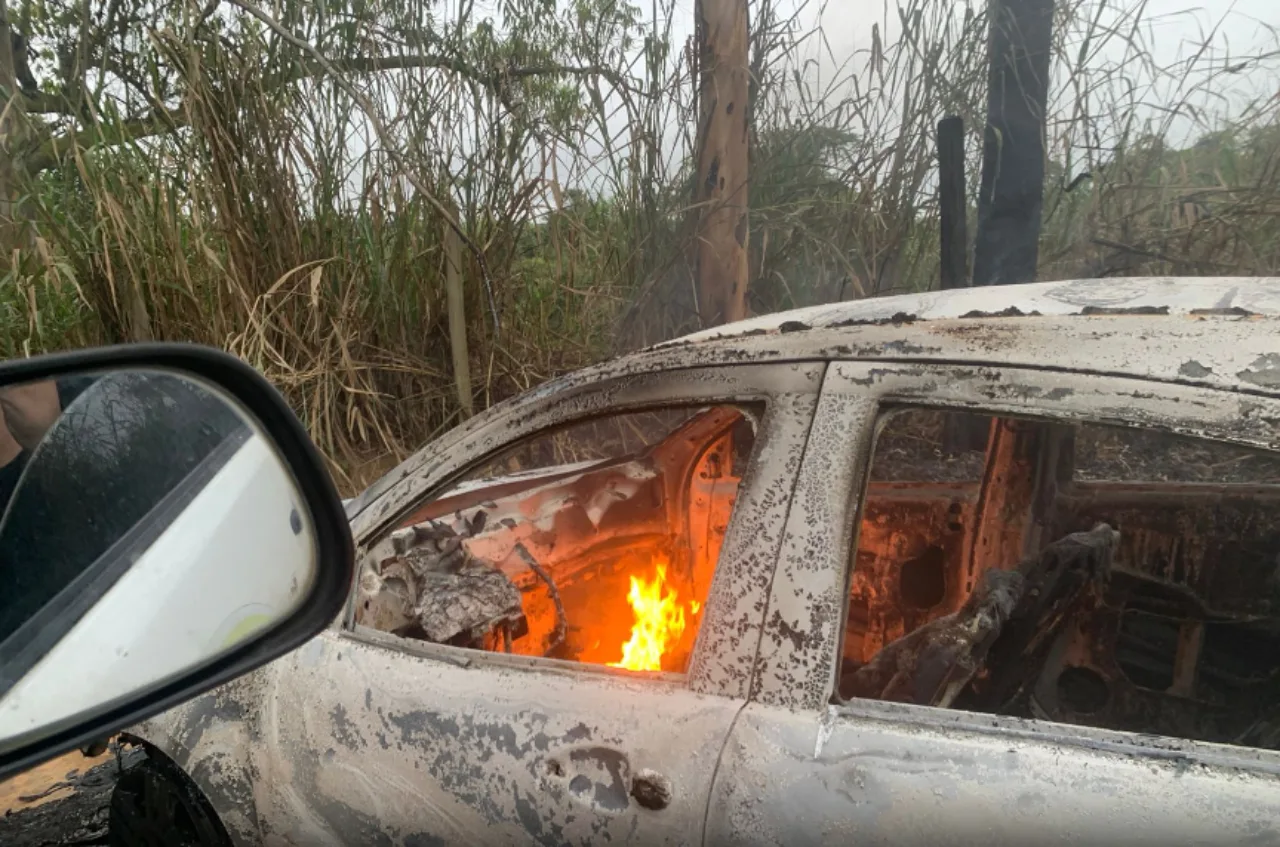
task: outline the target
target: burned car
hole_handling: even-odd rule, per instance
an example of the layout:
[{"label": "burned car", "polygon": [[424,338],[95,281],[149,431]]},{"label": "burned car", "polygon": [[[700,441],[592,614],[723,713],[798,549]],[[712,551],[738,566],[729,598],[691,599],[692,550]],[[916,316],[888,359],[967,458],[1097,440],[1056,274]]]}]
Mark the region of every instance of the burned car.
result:
[{"label": "burned car", "polygon": [[[561,378],[476,417],[411,458],[348,505],[362,570],[345,613],[324,635],[261,670],[131,730],[148,755],[147,779],[122,780],[111,814],[144,817],[177,807],[208,843],[669,844],[1029,844],[1051,836],[1068,843],[1280,843],[1280,295],[1280,280],[1103,280],[953,291],[834,304],[709,330]],[[145,802],[157,790],[184,798],[175,806]]]}]

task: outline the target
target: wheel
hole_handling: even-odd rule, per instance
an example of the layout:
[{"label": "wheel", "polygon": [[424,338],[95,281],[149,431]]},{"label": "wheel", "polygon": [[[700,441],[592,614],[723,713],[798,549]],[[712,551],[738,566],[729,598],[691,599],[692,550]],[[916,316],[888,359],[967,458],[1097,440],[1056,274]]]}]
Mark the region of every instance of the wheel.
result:
[{"label": "wheel", "polygon": [[148,756],[121,775],[111,796],[108,823],[108,844],[112,847],[232,847],[232,842],[211,806],[195,784],[175,765],[163,758]]}]

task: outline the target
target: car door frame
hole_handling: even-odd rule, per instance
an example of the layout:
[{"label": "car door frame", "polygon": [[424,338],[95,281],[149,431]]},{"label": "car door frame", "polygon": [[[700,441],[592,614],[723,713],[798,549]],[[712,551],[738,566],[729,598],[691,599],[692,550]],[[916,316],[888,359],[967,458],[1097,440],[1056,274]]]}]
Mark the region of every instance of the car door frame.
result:
[{"label": "car door frame", "polygon": [[[552,843],[639,839],[644,843],[698,843],[720,749],[745,698],[776,555],[826,365],[819,361],[654,370],[539,390],[476,418],[404,463],[387,486],[352,521],[358,559],[402,517],[497,452],[551,430],[590,418],[660,407],[764,402],[764,412],[711,585],[687,674],[647,674],[544,658],[487,653],[399,638],[354,625],[354,590],[345,615],[322,637],[298,652],[276,678],[290,681],[289,698],[360,665],[383,664],[403,706],[406,680],[434,672],[442,687],[469,696],[488,690],[534,702],[531,690],[544,685],[551,700],[577,699],[614,715],[567,728],[555,725],[554,707],[508,714],[522,716],[500,727],[490,722],[469,731],[471,716],[449,715],[437,705],[414,714],[438,730],[453,725],[481,757],[530,754],[529,787],[537,785],[560,805],[541,809],[531,790],[488,804],[458,788],[453,795],[480,812],[488,829],[469,831],[472,843],[511,843],[523,838]],[[371,689],[361,689],[364,702],[346,700],[341,717],[307,737],[305,715],[297,731],[269,717],[264,732],[268,745],[294,751],[291,774],[313,771],[293,793],[303,795],[305,809],[269,826],[302,836],[345,837],[370,824],[368,812],[335,795],[335,780],[322,772],[352,765],[371,750],[411,750],[444,760],[425,738],[391,737],[404,728],[407,711],[395,716]],[[688,813],[679,817],[632,806],[621,813],[574,816],[559,801],[565,790],[554,774],[576,750],[569,742],[586,741],[610,747],[626,744],[625,733],[644,734],[648,759],[629,763],[632,777],[642,770],[702,774],[706,783],[697,787],[678,777],[671,781]],[[438,808],[449,804],[434,790],[427,801],[405,789],[400,800]],[[330,760],[299,766],[298,749],[323,750]],[[466,827],[433,831],[428,823],[421,834],[456,842]],[[678,738],[662,738],[677,731],[704,739],[699,749],[690,749]],[[491,743],[487,737],[508,734],[514,737]],[[294,699],[305,713],[306,699]]]},{"label": "car door frame", "polygon": [[[590,371],[574,374],[488,410],[417,453],[386,476],[397,478],[351,520],[358,568],[372,543],[400,518],[500,450],[577,421],[655,408],[707,404],[731,405],[765,402],[765,411],[703,611],[703,623],[686,673],[691,690],[740,699],[748,694],[750,675],[738,666],[742,657],[756,651],[761,631],[760,611],[769,589],[794,486],[817,407],[827,364],[824,360],[654,369],[594,380]],[[332,628],[348,636],[354,634],[355,585],[343,615]],[[454,657],[456,648],[423,644],[422,648],[433,653],[437,647]],[[521,664],[523,657],[500,657],[496,659]]]},{"label": "car door frame", "polygon": [[1280,832],[1269,822],[1280,818],[1280,753],[989,715],[871,701],[834,701],[861,508],[877,423],[892,406],[946,408],[1058,421],[1130,425],[1276,451],[1280,399],[1268,392],[1229,391],[1145,379],[1022,367],[845,360],[828,367],[773,585],[750,698],[731,734],[713,793],[707,842],[740,844],[815,843],[841,835],[865,844],[1025,844],[1051,837],[1075,843],[1108,843],[1119,834],[1144,843],[1280,843]]}]

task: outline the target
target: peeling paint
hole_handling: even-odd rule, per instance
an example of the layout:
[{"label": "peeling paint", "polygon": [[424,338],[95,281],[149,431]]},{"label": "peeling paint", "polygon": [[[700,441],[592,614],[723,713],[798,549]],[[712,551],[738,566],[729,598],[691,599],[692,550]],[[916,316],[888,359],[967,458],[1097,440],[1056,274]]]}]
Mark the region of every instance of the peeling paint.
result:
[{"label": "peeling paint", "polygon": [[1247,318],[1260,316],[1259,314],[1243,307],[1239,306],[1233,306],[1231,307],[1220,307],[1189,310],[1188,315],[1199,317],[1232,317]]},{"label": "peeling paint", "polygon": [[1080,316],[1127,315],[1149,315],[1166,316],[1170,314],[1170,308],[1166,305],[1155,306],[1145,305],[1139,306],[1117,307],[1109,306],[1087,306],[1080,311]]},{"label": "peeling paint", "polygon": [[[505,444],[586,416],[673,402],[703,404],[766,401],[767,407],[725,539],[687,675],[639,675],[542,658],[496,655],[384,637],[342,622],[307,645],[238,681],[147,722],[134,731],[192,773],[238,844],[504,844],[691,843],[705,830],[703,843],[792,844],[798,831],[816,842],[1021,844],[1050,832],[1076,843],[1104,843],[1116,830],[1168,843],[1280,843],[1280,759],[1275,754],[1025,721],[866,703],[832,706],[864,466],[882,404],[916,404],[1151,427],[1261,447],[1280,448],[1280,279],[1189,282],[1158,279],[1056,282],[835,304],[718,328],[556,379],[476,416],[410,458],[347,506],[362,552],[432,492]],[[608,523],[609,502],[588,503],[594,529]]]},{"label": "peeling paint", "polygon": [[837,708],[832,734],[819,755],[814,755],[813,737],[821,716],[750,703],[740,719],[722,767],[732,778],[718,779],[707,824],[706,843],[745,845],[848,843],[883,845],[1018,845],[1043,843],[1050,832],[1054,841],[1073,844],[1278,844],[1280,833],[1273,823],[1280,814],[1280,778],[1270,774],[1240,773],[1229,759],[1192,767],[1148,758],[1151,748],[1106,749],[1115,734],[1083,732],[1081,740],[1019,730],[1018,721],[996,718],[981,726],[970,716],[919,707],[884,708],[886,704],[860,703]]},{"label": "peeling paint", "polygon": [[749,319],[726,327],[718,327],[659,345],[656,349],[693,345],[759,331],[777,332],[780,322],[795,321],[816,329],[844,325],[864,326],[902,314],[923,322],[957,318],[975,313],[979,315],[1008,314],[1055,316],[1080,315],[1084,309],[1140,310],[1166,307],[1169,314],[1232,317],[1248,312],[1250,316],[1277,316],[1280,312],[1280,278],[1199,278],[1159,277],[1068,280],[1022,285],[975,287],[841,302]]},{"label": "peeling paint", "polygon": [[1179,374],[1193,379],[1200,379],[1212,375],[1212,369],[1206,367],[1198,361],[1193,359],[1182,364],[1179,369]]},{"label": "peeling paint", "polygon": [[1280,388],[1280,354],[1274,353],[1267,353],[1254,360],[1247,369],[1242,370],[1236,374],[1243,381],[1267,388]]},{"label": "peeling paint", "polygon": [[988,318],[1025,317],[1037,317],[1042,316],[1040,312],[1033,310],[1029,312],[1024,312],[1016,306],[1010,306],[998,311],[992,311],[972,310],[960,316],[963,319]]}]

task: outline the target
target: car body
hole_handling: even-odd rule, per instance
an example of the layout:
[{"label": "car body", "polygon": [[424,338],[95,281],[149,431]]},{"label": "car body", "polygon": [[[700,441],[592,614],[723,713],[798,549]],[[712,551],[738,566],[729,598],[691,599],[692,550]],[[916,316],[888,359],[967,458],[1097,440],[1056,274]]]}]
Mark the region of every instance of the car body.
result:
[{"label": "car body", "polygon": [[[296,652],[129,731],[192,777],[236,844],[402,843],[406,844],[783,843],[935,844],[1280,843],[1280,752],[1222,740],[1255,736],[1257,720],[1195,695],[1195,649],[1180,646],[1178,682],[1150,687],[1108,676],[1107,726],[1064,718],[1061,703],[1037,700],[1050,719],[839,696],[843,665],[857,645],[899,643],[906,613],[885,608],[886,589],[860,569],[886,550],[905,550],[961,512],[992,528],[1005,571],[1029,553],[997,532],[1022,520],[1001,505],[1003,493],[1027,488],[1015,465],[992,464],[1000,438],[993,434],[979,481],[901,485],[872,478],[873,450],[887,410],[922,407],[1067,428],[1097,425],[1183,436],[1257,452],[1259,469],[1280,446],[1280,279],[1092,279],[931,293],[827,305],[708,330],[560,378],[477,416],[416,454],[346,506],[364,572],[344,616]],[[568,599],[581,550],[608,543],[615,557],[663,546],[664,519],[707,569],[680,670],[638,671],[519,653],[507,629],[504,653],[395,635],[420,608],[408,601],[374,609],[396,578],[385,564],[405,552],[403,538],[454,513],[470,545],[542,561]],[[1279,490],[1268,475],[1264,483],[1214,482],[1156,490],[1085,484],[1063,494],[1074,525],[1044,529],[1054,538],[1131,499],[1103,565],[1119,562],[1125,592],[1155,591],[1191,633],[1222,625],[1270,634],[1269,574],[1258,571],[1234,581],[1202,576],[1208,550],[1226,559],[1280,550],[1267,513]],[[547,465],[536,473],[488,473],[479,488],[449,485],[503,451],[557,427],[622,411],[677,406],[699,409],[651,446],[618,460]],[[1158,508],[1185,497],[1184,545],[1177,575],[1134,574],[1133,562],[1164,556]],[[743,409],[754,430],[739,472],[708,474],[709,451],[736,423],[716,409]],[[923,621],[955,620],[973,587],[949,572]],[[1239,685],[1265,697],[1276,677],[1268,665]],[[1214,728],[1170,732],[1213,706]],[[562,612],[524,618],[518,624],[545,634]],[[992,670],[969,657],[962,664],[981,686]],[[510,567],[507,577],[524,593],[539,581]],[[1232,515],[1253,534],[1247,544],[1224,523]],[[486,527],[461,516],[479,503],[487,510]],[[956,545],[987,543],[955,525]],[[714,480],[732,479],[732,495],[718,501]],[[657,488],[655,466],[684,486]],[[1079,646],[1079,638],[1059,628],[1052,643]],[[1116,644],[1114,627],[1084,648]],[[1105,599],[1094,598],[1093,620],[1105,621]]]}]

